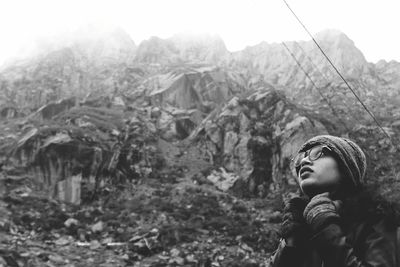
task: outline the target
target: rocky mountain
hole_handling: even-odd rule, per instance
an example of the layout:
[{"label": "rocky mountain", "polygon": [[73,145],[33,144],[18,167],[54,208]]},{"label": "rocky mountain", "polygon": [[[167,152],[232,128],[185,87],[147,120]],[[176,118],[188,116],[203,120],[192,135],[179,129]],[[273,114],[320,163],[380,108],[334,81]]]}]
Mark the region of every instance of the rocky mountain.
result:
[{"label": "rocky mountain", "polygon": [[[300,42],[286,42],[289,51],[281,44],[275,44],[262,43],[235,53],[233,63],[237,68],[249,70],[253,73],[262,74],[265,81],[276,87],[286,91],[289,98],[299,104],[308,106],[312,109],[321,111],[335,107],[335,112],[341,115],[351,124],[355,121],[361,120],[366,121],[370,120],[353,95],[316,46],[313,41],[302,41]],[[344,33],[333,30],[327,30],[317,34],[315,38],[335,66],[345,78],[359,97],[379,116],[384,116],[395,109],[395,104],[398,100],[399,91],[393,82],[390,86],[384,79],[383,63],[375,64],[367,62],[362,53]],[[356,118],[346,118],[349,113],[354,113]],[[381,110],[384,105],[386,110]]]},{"label": "rocky mountain", "polygon": [[[293,87],[298,88],[302,87],[309,88],[311,85],[309,80],[305,79],[304,74],[289,53],[282,44],[275,43],[271,44],[263,42],[262,44],[247,48],[234,54],[234,60],[241,67],[248,68],[256,72],[264,74],[266,81],[274,85],[279,85],[283,87]],[[356,48],[353,42],[344,34],[340,32],[327,30],[316,35],[315,38],[335,65],[344,76],[349,79],[357,79],[370,71],[371,67],[364,57],[360,50]],[[300,42],[287,42],[287,46],[310,76],[314,81],[318,85],[334,82],[339,80],[327,61],[312,41],[304,41]]]},{"label": "rocky mountain", "polygon": [[[167,39],[153,37],[141,43],[137,48],[126,33],[119,28],[105,31],[91,31],[87,29],[63,38],[61,42],[46,46],[49,51],[24,62],[9,66],[0,73],[2,113],[4,117],[21,116],[53,109],[55,104],[57,113],[46,111],[47,116],[40,119],[50,120],[58,114],[83,105],[99,108],[117,108],[123,111],[145,110],[162,138],[173,140],[187,137],[209,120],[211,114],[216,114],[232,99],[247,97],[255,90],[279,91],[286,95],[288,101],[333,123],[331,129],[349,132],[354,125],[371,124],[371,120],[321,54],[312,41],[286,42],[288,50],[281,44],[262,43],[232,54],[228,52],[222,40],[215,36],[176,35]],[[328,30],[315,35],[317,40],[335,65],[350,83],[360,97],[383,122],[387,126],[396,125],[400,117],[397,105],[400,95],[397,88],[399,62],[379,62],[375,65],[366,61],[362,53],[343,32]],[[67,110],[59,102],[70,98]]]},{"label": "rocky mountain", "polygon": [[206,35],[177,34],[167,39],[163,39],[156,37],[152,37],[148,40],[143,41],[139,46],[136,55],[135,61],[143,63],[164,64],[178,64],[186,62],[197,63],[202,63],[217,64],[228,59],[230,55],[222,39],[218,36]]},{"label": "rocky mountain", "polygon": [[[58,260],[58,264],[67,262],[54,256],[60,245],[72,244],[60,257],[73,257],[68,262],[74,262],[82,256],[95,267],[103,264],[104,259],[93,255],[92,249],[104,252],[120,265],[141,266],[165,265],[232,266],[264,266],[278,239],[276,230],[281,218],[282,201],[297,189],[291,166],[291,159],[299,145],[314,135],[327,133],[354,138],[367,153],[369,164],[368,181],[392,200],[398,201],[400,161],[397,155],[400,132],[399,85],[400,63],[380,61],[376,64],[367,62],[362,53],[344,33],[329,30],[315,36],[327,54],[364,102],[377,116],[385,130],[392,138],[392,144],[371,120],[311,41],[285,42],[290,52],[281,44],[262,43],[231,54],[219,37],[177,35],[167,39],[153,37],[137,45],[120,28],[104,32],[80,33],[64,37],[61,43],[50,43],[32,58],[9,65],[0,72],[0,209],[6,216],[7,224],[0,219],[0,231],[6,232],[10,240],[18,233],[24,248],[24,257],[15,252],[5,255],[0,239],[0,265],[7,260],[13,259],[39,266]],[[25,240],[34,240],[53,254],[28,254],[33,245]]]},{"label": "rocky mountain", "polygon": [[[153,37],[144,41],[137,47],[120,28],[113,31],[87,34],[83,31],[76,36],[63,38],[64,47],[59,44],[51,46],[47,52],[25,63],[7,67],[0,75],[1,87],[4,93],[1,102],[17,106],[24,109],[36,109],[47,102],[75,95],[82,97],[88,93],[105,94],[116,93],[120,90],[125,91],[137,91],[141,80],[151,75],[170,71],[182,64],[199,64],[222,67],[236,73],[247,81],[257,78],[279,89],[284,90],[292,101],[320,112],[334,108],[333,112],[343,117],[350,125],[355,121],[361,120],[368,121],[367,117],[351,92],[335,72],[312,41],[287,42],[288,52],[282,44],[273,44],[263,43],[232,54],[228,52],[222,40],[214,36],[199,36],[177,35],[167,39]],[[377,115],[384,117],[387,113],[395,117],[399,116],[396,104],[399,100],[397,67],[397,62],[379,62],[375,65],[366,61],[362,53],[344,33],[332,30],[327,30],[316,35],[316,39],[334,64],[347,80],[361,99],[366,102]],[[347,118],[349,113],[354,113],[355,118]],[[301,67],[297,65],[290,53],[295,57]],[[25,92],[19,96],[15,92]],[[381,110],[384,105],[387,110]]]},{"label": "rocky mountain", "polygon": [[89,28],[70,36],[63,36],[61,40],[47,44],[37,52],[34,57],[20,61],[3,69],[0,75],[0,84],[2,93],[0,97],[0,103],[18,108],[21,113],[26,114],[51,101],[55,101],[65,97],[77,96],[81,98],[89,93],[99,92],[103,94],[108,94],[113,91],[118,79],[119,71],[128,72],[122,66],[131,61],[134,55],[136,47],[134,43],[128,35],[120,29],[103,32],[94,32]]}]

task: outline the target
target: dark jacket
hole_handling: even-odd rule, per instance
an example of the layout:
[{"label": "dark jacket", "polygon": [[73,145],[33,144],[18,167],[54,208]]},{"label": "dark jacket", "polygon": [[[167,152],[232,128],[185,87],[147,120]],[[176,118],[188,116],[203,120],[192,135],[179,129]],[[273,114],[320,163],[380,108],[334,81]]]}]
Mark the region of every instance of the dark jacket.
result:
[{"label": "dark jacket", "polygon": [[364,266],[383,267],[392,267],[399,266],[396,259],[396,227],[388,226],[387,220],[373,218],[372,220],[364,222],[348,223],[343,225],[331,224],[328,225],[317,233],[316,233],[300,247],[288,247],[283,239],[281,241],[278,248],[273,256],[270,266],[275,267],[346,267],[360,267]]}]

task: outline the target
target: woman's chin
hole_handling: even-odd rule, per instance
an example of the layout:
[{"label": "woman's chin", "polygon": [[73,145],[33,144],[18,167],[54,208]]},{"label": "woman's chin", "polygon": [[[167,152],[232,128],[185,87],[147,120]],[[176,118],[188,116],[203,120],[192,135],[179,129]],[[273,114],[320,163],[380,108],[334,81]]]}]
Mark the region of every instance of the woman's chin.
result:
[{"label": "woman's chin", "polygon": [[307,179],[300,182],[300,187],[303,193],[307,195],[308,197],[312,197],[316,195],[324,192],[325,191],[320,189],[322,188],[310,178],[311,179]]},{"label": "woman's chin", "polygon": [[311,198],[316,195],[328,192],[332,193],[336,191],[333,188],[320,185],[321,184],[314,183],[310,181],[302,181],[304,182],[300,183],[300,187],[303,193],[309,197]]}]

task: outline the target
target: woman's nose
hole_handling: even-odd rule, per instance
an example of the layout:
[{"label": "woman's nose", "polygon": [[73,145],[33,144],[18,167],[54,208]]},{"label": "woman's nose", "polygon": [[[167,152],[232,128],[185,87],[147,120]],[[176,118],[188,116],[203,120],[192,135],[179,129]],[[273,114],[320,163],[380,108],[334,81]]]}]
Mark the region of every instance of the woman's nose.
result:
[{"label": "woman's nose", "polygon": [[303,166],[305,164],[311,164],[311,161],[308,154],[307,156],[305,156],[302,160],[301,158],[300,165],[301,166]]}]

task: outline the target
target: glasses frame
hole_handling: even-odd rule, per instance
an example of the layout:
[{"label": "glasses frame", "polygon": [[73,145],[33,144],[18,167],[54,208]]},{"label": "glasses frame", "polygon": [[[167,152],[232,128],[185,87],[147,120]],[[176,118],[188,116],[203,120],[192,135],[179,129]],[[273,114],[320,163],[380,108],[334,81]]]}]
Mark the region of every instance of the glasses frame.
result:
[{"label": "glasses frame", "polygon": [[[296,156],[292,158],[293,165],[296,169],[297,168],[301,165],[301,161],[305,158],[308,157],[310,161],[315,161],[320,158],[324,155],[324,149],[330,151],[328,152],[332,153],[332,149],[325,145],[316,145],[305,151],[299,152]],[[311,157],[309,156],[313,154],[311,153],[315,148],[320,148],[320,152],[316,154],[316,156],[315,157]],[[300,155],[304,155],[301,158],[300,157],[299,159]]]}]

